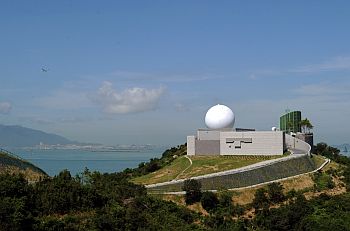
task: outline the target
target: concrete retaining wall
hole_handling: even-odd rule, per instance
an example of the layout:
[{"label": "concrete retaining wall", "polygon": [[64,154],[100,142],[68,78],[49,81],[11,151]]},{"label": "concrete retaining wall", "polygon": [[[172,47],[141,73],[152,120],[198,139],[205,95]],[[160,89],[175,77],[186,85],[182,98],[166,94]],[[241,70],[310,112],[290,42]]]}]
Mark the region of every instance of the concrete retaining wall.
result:
[{"label": "concrete retaining wall", "polygon": [[[316,165],[308,155],[292,155],[285,158],[281,158],[273,161],[266,162],[262,165],[258,165],[259,163],[240,170],[232,170],[219,173],[210,174],[203,176],[195,177],[191,178],[201,181],[203,191],[204,190],[230,189],[235,188],[244,187],[283,178],[300,174],[312,171],[316,169]],[[173,192],[182,191],[182,188],[184,180],[180,180],[172,182],[168,182],[146,186],[150,192]]]}]

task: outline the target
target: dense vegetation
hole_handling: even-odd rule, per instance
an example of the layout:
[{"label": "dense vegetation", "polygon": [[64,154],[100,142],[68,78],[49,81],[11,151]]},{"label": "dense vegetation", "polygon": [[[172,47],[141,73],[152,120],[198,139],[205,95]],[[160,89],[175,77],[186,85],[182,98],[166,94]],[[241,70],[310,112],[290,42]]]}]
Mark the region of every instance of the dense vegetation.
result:
[{"label": "dense vegetation", "polygon": [[177,206],[173,203],[164,201],[147,196],[146,191],[142,186],[134,185],[128,181],[123,173],[107,174],[93,173],[86,171],[79,176],[72,177],[68,171],[63,171],[52,179],[48,178],[36,184],[29,184],[21,175],[0,175],[0,218],[1,230],[137,230],[141,229],[152,230],[170,230],[174,229],[181,230],[187,230],[192,228],[197,215],[184,208]]},{"label": "dense vegetation", "polygon": [[[187,203],[199,201],[208,214],[204,216],[189,210],[183,206],[179,206],[172,202],[168,202],[147,194],[145,187],[133,184],[129,181],[130,177],[152,170],[151,165],[147,162],[135,169],[129,169],[119,173],[103,174],[96,172],[85,171],[79,175],[72,177],[68,171],[63,171],[58,175],[52,178],[47,178],[35,184],[30,184],[20,175],[0,174],[0,230],[331,230],[350,230],[350,193],[348,188],[348,192],[333,197],[323,194],[307,201],[302,192],[293,190],[284,194],[282,185],[278,183],[271,184],[256,191],[253,203],[244,206],[232,203],[232,192],[222,191],[218,193],[200,192],[200,185],[190,180],[184,189],[190,192],[193,200]],[[328,178],[323,179],[323,174],[340,176],[344,183],[349,186],[350,172],[350,159],[339,155],[339,151],[328,146],[317,145],[314,151],[320,155],[324,155],[341,164],[342,168],[327,173],[321,172],[315,178],[315,184],[319,181],[319,186],[329,188]],[[159,166],[167,164],[166,159],[171,157],[180,148],[176,148],[166,153],[164,160],[152,161]],[[316,191],[323,188],[315,188]]]}]

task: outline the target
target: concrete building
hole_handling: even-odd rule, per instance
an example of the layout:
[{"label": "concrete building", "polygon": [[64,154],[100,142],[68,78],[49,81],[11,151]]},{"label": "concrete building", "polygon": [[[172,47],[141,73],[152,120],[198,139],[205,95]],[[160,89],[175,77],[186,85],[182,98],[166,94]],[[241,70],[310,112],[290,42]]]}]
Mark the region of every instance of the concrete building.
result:
[{"label": "concrete building", "polygon": [[286,114],[282,115],[280,118],[280,129],[281,131],[297,133],[297,132],[301,132],[301,111],[287,111]]},{"label": "concrete building", "polygon": [[223,105],[217,105],[209,109],[205,117],[205,122],[208,128],[209,129],[198,129],[196,136],[187,136],[187,155],[282,155],[286,149],[285,138],[285,133],[282,131],[256,131],[253,129],[233,129],[235,119],[232,110]]},{"label": "concrete building", "polygon": [[190,155],[282,155],[286,147],[285,145],[284,132],[280,131],[253,131],[215,130],[197,130],[197,136],[187,136],[187,154]]}]

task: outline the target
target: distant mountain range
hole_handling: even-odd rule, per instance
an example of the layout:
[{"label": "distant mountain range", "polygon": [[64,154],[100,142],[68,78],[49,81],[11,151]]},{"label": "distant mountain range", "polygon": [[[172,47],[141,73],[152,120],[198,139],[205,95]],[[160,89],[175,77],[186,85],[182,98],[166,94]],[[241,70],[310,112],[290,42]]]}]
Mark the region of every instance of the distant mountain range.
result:
[{"label": "distant mountain range", "polygon": [[54,134],[50,134],[42,131],[15,125],[16,126],[0,125],[0,147],[32,147],[38,145],[42,143],[50,145],[59,144],[65,145],[68,144],[80,144],[70,140],[64,137]]},{"label": "distant mountain range", "polygon": [[337,145],[332,145],[335,147],[339,149],[342,153],[346,152],[346,153],[350,152],[350,144],[346,143],[345,144]]}]

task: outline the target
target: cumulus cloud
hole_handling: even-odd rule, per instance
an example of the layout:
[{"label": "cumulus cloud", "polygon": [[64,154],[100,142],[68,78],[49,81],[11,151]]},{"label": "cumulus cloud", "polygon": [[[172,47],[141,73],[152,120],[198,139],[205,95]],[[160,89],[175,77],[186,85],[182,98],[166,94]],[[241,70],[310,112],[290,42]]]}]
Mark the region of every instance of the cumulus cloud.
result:
[{"label": "cumulus cloud", "polygon": [[160,87],[156,89],[148,89],[136,87],[132,88],[126,89],[120,92],[116,91],[113,87],[111,82],[105,81],[99,89],[95,97],[94,101],[102,105],[105,112],[113,114],[122,114],[142,112],[153,110],[157,107],[158,103],[165,92],[165,87]]},{"label": "cumulus cloud", "polygon": [[12,107],[11,103],[7,102],[0,102],[0,114],[7,114],[11,111]]}]

